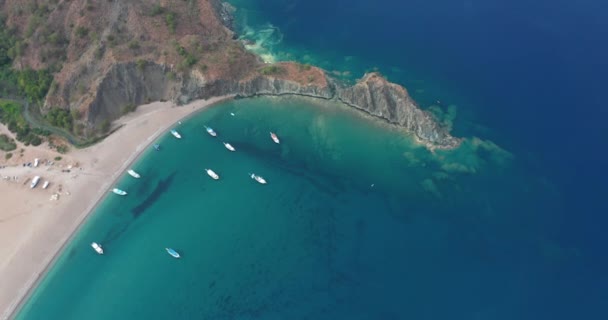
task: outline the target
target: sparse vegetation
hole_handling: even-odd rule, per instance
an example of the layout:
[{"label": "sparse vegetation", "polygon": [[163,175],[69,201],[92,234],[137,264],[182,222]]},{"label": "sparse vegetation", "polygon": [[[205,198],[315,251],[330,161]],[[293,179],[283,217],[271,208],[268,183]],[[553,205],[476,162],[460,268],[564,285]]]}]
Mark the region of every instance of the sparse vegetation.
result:
[{"label": "sparse vegetation", "polygon": [[151,16],[157,16],[165,13],[165,8],[163,7],[158,3],[154,5],[150,13]]},{"label": "sparse vegetation", "polygon": [[109,120],[107,119],[104,119],[100,125],[100,129],[103,134],[108,133],[111,127],[111,124]]},{"label": "sparse vegetation", "polygon": [[17,147],[13,139],[4,134],[0,134],[0,150],[7,151],[12,151],[16,149]]},{"label": "sparse vegetation", "polygon": [[176,15],[172,12],[168,12],[165,16],[165,21],[168,28],[171,33],[175,33],[177,23],[176,20]]},{"label": "sparse vegetation", "polygon": [[128,113],[133,112],[136,110],[137,106],[136,106],[133,104],[126,104],[122,109],[122,114],[124,115]]},{"label": "sparse vegetation", "polygon": [[17,140],[22,142],[26,145],[37,143],[40,139],[34,131],[30,128],[22,114],[21,105],[13,102],[0,100],[0,121],[5,124],[11,132],[15,133]]},{"label": "sparse vegetation", "polygon": [[142,59],[138,59],[136,62],[137,69],[141,72],[143,71],[146,65],[146,61]]},{"label": "sparse vegetation", "polygon": [[89,29],[85,27],[81,26],[78,26],[76,29],[75,33],[79,38],[83,38],[87,36],[89,32]]},{"label": "sparse vegetation", "polygon": [[307,71],[311,70],[311,65],[307,64],[297,64],[298,68],[298,69],[301,73],[303,71]]},{"label": "sparse vegetation", "polygon": [[140,47],[140,45],[138,41],[134,40],[133,40],[129,42],[128,47],[129,49],[134,50],[138,50]]},{"label": "sparse vegetation", "polygon": [[280,74],[284,72],[284,70],[281,66],[275,65],[270,65],[262,67],[260,70],[259,70],[261,74],[266,75],[275,75]]},{"label": "sparse vegetation", "polygon": [[69,147],[66,145],[61,145],[56,147],[57,152],[59,152],[61,154],[65,154],[69,151]]}]

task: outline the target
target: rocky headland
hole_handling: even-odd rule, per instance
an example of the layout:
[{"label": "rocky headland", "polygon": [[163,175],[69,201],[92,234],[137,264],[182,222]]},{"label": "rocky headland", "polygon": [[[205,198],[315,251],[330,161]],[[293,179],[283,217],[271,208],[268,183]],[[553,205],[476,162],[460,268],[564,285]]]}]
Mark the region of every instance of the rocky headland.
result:
[{"label": "rocky headland", "polygon": [[[451,149],[460,145],[460,139],[454,137],[429,113],[421,109],[402,86],[390,82],[377,73],[368,73],[352,86],[346,85],[329,76],[323,69],[291,62],[266,64],[245,49],[231,30],[233,8],[219,0],[177,1],[156,1],[148,0],[91,2],[86,0],[58,1],[38,1],[36,6],[16,14],[23,6],[21,0],[0,1],[0,9],[8,16],[7,24],[16,31],[28,44],[22,55],[14,63],[15,68],[35,68],[54,67],[53,84],[44,100],[43,113],[53,108],[67,109],[74,117],[74,134],[87,136],[98,134],[103,123],[116,120],[135,106],[153,101],[169,100],[181,105],[193,100],[228,95],[247,97],[259,95],[296,95],[336,100],[402,128],[429,149]],[[47,23],[32,30],[32,19],[45,18]],[[61,50],[63,57],[46,56],[50,47]],[[53,35],[62,40],[59,48],[48,40]]]}]

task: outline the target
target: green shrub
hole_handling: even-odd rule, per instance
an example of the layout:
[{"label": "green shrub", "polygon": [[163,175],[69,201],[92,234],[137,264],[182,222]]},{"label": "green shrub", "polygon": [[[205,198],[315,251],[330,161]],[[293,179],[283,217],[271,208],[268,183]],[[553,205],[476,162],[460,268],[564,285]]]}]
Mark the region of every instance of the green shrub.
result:
[{"label": "green shrub", "polygon": [[58,161],[62,160],[62,157],[61,156],[57,156],[53,159],[56,161]]},{"label": "green shrub", "polygon": [[142,59],[138,59],[136,62],[137,69],[140,71],[143,71],[145,67],[146,63],[146,61]]},{"label": "green shrub", "polygon": [[137,107],[133,104],[126,104],[122,109],[122,114],[124,115],[128,113],[133,112],[135,111]]},{"label": "green shrub", "polygon": [[284,69],[281,67],[277,65],[269,65],[264,67],[263,66],[260,70],[260,73],[264,75],[271,75],[280,74],[284,72]]},{"label": "green shrub", "polygon": [[78,26],[76,29],[76,34],[79,38],[83,38],[87,36],[89,32],[89,29],[81,26]]},{"label": "green shrub", "polygon": [[108,119],[104,119],[106,120],[103,120],[100,126],[100,129],[102,133],[106,133],[109,132],[110,128],[111,128],[111,124],[109,120]]},{"label": "green shrub", "polygon": [[73,130],[73,116],[68,110],[59,108],[53,108],[45,115],[45,119],[52,125],[63,129],[70,132]]},{"label": "green shrub", "polygon": [[130,41],[128,45],[129,49],[134,50],[136,50],[140,48],[139,42],[135,40],[131,40],[133,41]]},{"label": "green shrub", "polygon": [[53,77],[50,72],[46,69],[42,70],[38,70],[26,69],[17,73],[17,83],[19,88],[23,94],[27,97],[30,102],[34,102],[39,103],[43,100],[47,93],[49,89],[53,79]]},{"label": "green shrub", "polygon": [[150,13],[151,16],[155,16],[163,14],[165,12],[165,8],[161,6],[161,5],[157,3],[158,4],[154,5]]},{"label": "green shrub", "polygon": [[62,154],[68,153],[67,152],[69,149],[70,148],[66,145],[60,145],[62,146],[57,146],[56,151]]},{"label": "green shrub", "polygon": [[168,12],[165,17],[165,21],[168,28],[171,33],[175,33],[177,21],[176,23],[176,17],[174,13],[170,12]]},{"label": "green shrub", "polygon": [[4,134],[0,134],[0,150],[7,151],[12,151],[16,149],[17,147],[13,139]]},{"label": "green shrub", "polygon": [[12,153],[7,153],[6,152],[5,157],[6,160],[10,159],[13,155]]}]

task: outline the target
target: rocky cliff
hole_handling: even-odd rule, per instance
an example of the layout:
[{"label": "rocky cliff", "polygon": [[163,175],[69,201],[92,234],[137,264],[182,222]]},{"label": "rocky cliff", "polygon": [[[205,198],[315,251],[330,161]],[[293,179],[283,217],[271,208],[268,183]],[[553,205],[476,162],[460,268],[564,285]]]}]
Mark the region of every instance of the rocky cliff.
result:
[{"label": "rocky cliff", "polygon": [[[353,86],[347,86],[327,76],[322,70],[315,68],[305,71],[298,71],[297,64],[285,63],[278,64],[284,72],[277,75],[265,75],[257,73],[244,79],[220,79],[208,80],[202,73],[194,71],[186,76],[175,79],[169,79],[170,69],[163,65],[149,64],[142,68],[137,68],[132,62],[113,66],[99,84],[95,97],[88,109],[88,121],[93,124],[106,119],[115,119],[121,116],[126,105],[137,105],[152,101],[170,100],[177,104],[184,104],[197,99],[206,99],[219,96],[232,95],[239,97],[249,97],[263,95],[297,95],[315,98],[338,101],[395,125],[400,126],[410,133],[421,143],[431,149],[441,148],[446,149],[457,147],[461,141],[451,136],[447,130],[439,125],[429,113],[420,109],[402,86],[389,82],[378,73],[367,74]],[[303,83],[298,79],[304,78],[300,72],[307,73],[306,79],[313,77],[317,80]]]},{"label": "rocky cliff", "polygon": [[14,68],[55,69],[53,83],[45,100],[43,112],[53,108],[69,109],[74,117],[74,131],[77,135],[90,136],[99,134],[102,123],[115,120],[134,106],[153,101],[168,100],[181,104],[194,100],[224,95],[247,97],[258,95],[299,95],[339,101],[395,125],[402,127],[428,148],[454,148],[460,143],[428,113],[419,108],[403,87],[389,82],[377,73],[366,74],[356,85],[348,86],[337,82],[320,69],[295,63],[265,64],[244,48],[231,31],[233,8],[219,0],[175,1],[163,0],[106,1],[92,2],[87,0],[55,1],[40,0],[24,7],[19,0],[0,1],[0,10],[8,17],[7,24],[22,45],[12,51],[18,53],[13,62]]}]

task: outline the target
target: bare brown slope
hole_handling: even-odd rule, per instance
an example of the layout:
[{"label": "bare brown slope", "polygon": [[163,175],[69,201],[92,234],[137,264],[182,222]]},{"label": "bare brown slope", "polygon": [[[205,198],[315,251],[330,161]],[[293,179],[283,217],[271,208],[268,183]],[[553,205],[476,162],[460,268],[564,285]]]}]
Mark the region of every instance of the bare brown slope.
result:
[{"label": "bare brown slope", "polygon": [[390,83],[377,74],[366,75],[356,86],[346,87],[333,80],[322,69],[293,63],[266,65],[245,49],[224,24],[230,20],[230,15],[218,0],[141,0],[119,1],[61,0],[33,1],[7,0],[0,3],[1,10],[8,16],[9,25],[16,27],[26,46],[20,59],[15,63],[17,68],[27,67],[38,68],[53,67],[56,71],[54,84],[46,98],[44,109],[55,107],[70,109],[76,118],[75,134],[86,136],[98,134],[101,123],[119,118],[130,106],[163,99],[184,103],[196,99],[234,93],[241,96],[296,94],[328,99],[336,99],[389,122],[402,126],[429,148],[453,148],[459,143],[427,113],[419,109],[403,87]]}]

